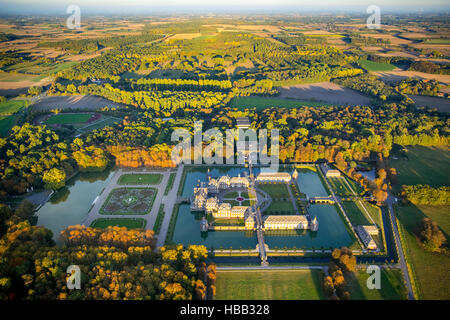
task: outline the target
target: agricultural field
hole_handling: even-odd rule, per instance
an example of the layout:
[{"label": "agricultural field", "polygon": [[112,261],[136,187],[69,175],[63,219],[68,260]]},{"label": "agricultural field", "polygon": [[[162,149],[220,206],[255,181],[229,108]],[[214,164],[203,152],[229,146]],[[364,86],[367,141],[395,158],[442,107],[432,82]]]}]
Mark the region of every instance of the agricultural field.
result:
[{"label": "agricultural field", "polygon": [[119,109],[125,107],[121,105],[103,98],[95,96],[74,95],[72,96],[50,96],[42,98],[39,102],[35,103],[32,107],[33,111],[49,111],[54,109],[63,110],[74,110],[78,109],[85,110],[90,110],[94,111],[102,109],[106,107],[111,108]]},{"label": "agricultural field", "polygon": [[283,86],[278,88],[280,94],[280,98],[298,99],[304,101],[309,101],[313,104],[311,106],[334,104],[341,105],[369,105],[371,101],[369,97],[351,89],[343,87],[337,84],[329,82],[321,82],[319,83],[301,84],[289,86]]},{"label": "agricultural field", "polygon": [[396,191],[400,191],[401,185],[426,184],[435,187],[449,184],[450,169],[449,165],[450,157],[450,149],[447,147],[435,147],[409,146],[405,148],[406,150],[404,156],[398,155],[390,158],[390,165],[397,170],[397,177],[398,183],[394,186]]},{"label": "agricultural field", "polygon": [[119,186],[120,185],[156,185],[160,183],[162,179],[162,174],[122,174],[118,181]]},{"label": "agricultural field", "polygon": [[450,299],[450,275],[448,271],[450,267],[450,257],[443,254],[432,253],[422,248],[417,237],[417,228],[424,217],[429,217],[436,221],[445,234],[448,241],[450,219],[448,214],[449,210],[449,206],[423,206],[417,207],[413,205],[405,205],[396,208],[396,213],[403,230],[403,235],[407,246],[406,251],[410,260],[418,288],[422,299]]},{"label": "agricultural field", "polygon": [[117,188],[112,190],[108,197],[100,210],[100,213],[106,215],[144,215],[150,212],[157,190],[152,188]]},{"label": "agricultural field", "polygon": [[58,124],[75,124],[84,123],[88,121],[92,116],[92,114],[74,113],[72,114],[60,114],[54,115],[47,119],[44,123],[49,125]]},{"label": "agricultural field", "polygon": [[370,275],[362,270],[359,270],[352,274],[345,277],[352,301],[353,300],[402,300],[406,299],[406,290],[403,281],[403,277],[400,270],[396,269],[381,269],[381,283],[380,281],[381,288],[380,290],[377,289],[371,290],[367,288],[367,280]]},{"label": "agricultural field", "polygon": [[104,229],[110,226],[127,227],[125,228],[132,229],[136,229],[145,228],[146,222],[146,220],[141,218],[137,219],[115,218],[102,218],[95,220],[91,225],[91,227],[96,228]]},{"label": "agricultural field", "polygon": [[321,106],[329,104],[327,103],[302,100],[286,99],[269,98],[261,97],[235,97],[230,103],[230,107],[237,108],[241,110],[246,109],[256,108],[256,110],[262,110],[268,108],[295,108],[303,106]]},{"label": "agricultural field", "polygon": [[26,100],[8,100],[8,101],[0,103],[0,117],[4,117],[9,116],[15,113],[28,105]]},{"label": "agricultural field", "polygon": [[272,299],[279,300],[310,300],[327,299],[322,292],[321,283],[321,272],[316,270],[298,270],[280,271],[270,270],[260,271],[250,270],[248,271],[221,271],[217,273],[217,281],[216,283],[217,291],[215,299],[220,300],[268,300]]},{"label": "agricultural field", "polygon": [[397,68],[397,67],[389,63],[380,63],[372,61],[366,60],[360,60],[359,59],[358,64],[366,70],[371,72],[376,71],[391,71]]},{"label": "agricultural field", "polygon": [[9,131],[16,122],[17,114],[22,109],[27,106],[27,100],[9,100],[0,104],[0,136],[6,136]]}]

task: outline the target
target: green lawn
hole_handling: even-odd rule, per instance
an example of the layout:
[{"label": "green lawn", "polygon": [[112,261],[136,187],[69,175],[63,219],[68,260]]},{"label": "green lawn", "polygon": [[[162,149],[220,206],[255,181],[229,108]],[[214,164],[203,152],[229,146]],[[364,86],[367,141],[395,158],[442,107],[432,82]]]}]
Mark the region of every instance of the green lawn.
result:
[{"label": "green lawn", "polygon": [[241,109],[252,108],[256,108],[256,110],[262,110],[268,108],[274,107],[281,108],[295,108],[305,106],[312,106],[310,107],[318,106],[331,105],[328,103],[322,102],[308,101],[288,99],[283,99],[260,97],[234,97],[230,103],[230,107],[235,108]]},{"label": "green lawn", "polygon": [[233,206],[239,206],[239,202],[235,200],[223,200],[224,203],[230,203],[232,207]]},{"label": "green lawn", "polygon": [[362,225],[367,225],[372,224],[370,221],[354,201],[343,201],[342,203],[347,215],[351,222],[353,226]]},{"label": "green lawn", "polygon": [[249,270],[247,271],[220,271],[217,273],[216,292],[216,300],[266,300],[270,299],[279,300],[309,300],[326,299],[321,288],[321,272],[317,270],[269,270],[261,271]]},{"label": "green lawn", "polygon": [[397,68],[397,67],[389,63],[380,63],[372,61],[366,60],[359,60],[358,63],[359,65],[368,71],[391,71]]},{"label": "green lawn", "polygon": [[146,224],[146,220],[141,218],[134,219],[128,218],[130,219],[124,218],[99,218],[101,219],[96,219],[91,225],[91,227],[95,228],[99,228],[103,229],[108,227],[109,226],[114,226],[125,227],[129,229],[131,229],[144,228]]},{"label": "green lawn", "polygon": [[120,185],[149,185],[158,184],[161,182],[162,178],[162,174],[124,174],[119,178],[118,183]]},{"label": "green lawn", "polygon": [[258,183],[258,188],[268,193],[272,198],[273,199],[278,199],[283,198],[281,199],[289,198],[289,194],[287,189],[287,185],[282,183],[276,184],[262,183]]},{"label": "green lawn", "polygon": [[292,203],[291,200],[285,200],[281,201],[277,200],[273,200],[269,207],[264,211],[264,215],[273,214],[286,215],[295,214],[294,208]]},{"label": "green lawn", "polygon": [[406,290],[403,281],[401,270],[395,269],[382,269],[381,272],[381,283],[380,281],[381,288],[380,290],[374,289],[371,290],[367,288],[367,280],[370,276],[367,272],[360,270],[351,275],[346,277],[347,284],[352,300],[402,300],[406,298]]},{"label": "green lawn", "polygon": [[224,198],[230,199],[234,199],[238,197],[239,193],[238,195],[238,192],[233,192],[235,191],[227,193],[224,196]]},{"label": "green lawn", "polygon": [[342,197],[348,196],[352,196],[353,194],[349,187],[348,186],[345,182],[344,177],[329,177],[328,180],[336,194]]},{"label": "green lawn", "polygon": [[444,185],[449,185],[450,167],[448,164],[450,163],[450,147],[429,147],[415,146],[413,147],[407,147],[407,159],[403,157],[399,157],[398,159],[390,159],[390,165],[397,170],[397,178],[398,182],[394,190],[398,192],[403,184],[407,185],[420,184],[427,184],[436,187]]},{"label": "green lawn", "polygon": [[49,118],[45,121],[45,124],[69,124],[84,123],[88,121],[92,116],[92,114],[78,113],[76,114],[60,114],[54,115]]},{"label": "green lawn", "polygon": [[420,208],[413,205],[399,206],[396,211],[400,224],[405,232],[403,234],[407,245],[406,249],[410,263],[411,263],[422,299],[450,299],[450,257],[440,254],[433,253],[426,251],[420,246],[414,233],[422,219],[426,216],[432,217],[448,235],[448,230],[450,222],[450,206],[420,206]]}]

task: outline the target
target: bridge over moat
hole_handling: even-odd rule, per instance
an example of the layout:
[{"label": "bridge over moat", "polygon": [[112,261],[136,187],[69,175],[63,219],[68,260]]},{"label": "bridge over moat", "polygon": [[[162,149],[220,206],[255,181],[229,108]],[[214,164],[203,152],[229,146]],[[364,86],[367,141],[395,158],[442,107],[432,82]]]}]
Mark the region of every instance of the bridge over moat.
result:
[{"label": "bridge over moat", "polygon": [[268,263],[264,239],[263,230],[263,222],[262,215],[260,210],[258,198],[258,194],[256,191],[256,183],[254,175],[252,169],[252,165],[250,160],[249,163],[250,182],[248,190],[249,195],[255,199],[256,199],[255,203],[252,207],[254,213],[255,211],[256,228],[258,243],[261,262],[261,266],[268,266]]}]

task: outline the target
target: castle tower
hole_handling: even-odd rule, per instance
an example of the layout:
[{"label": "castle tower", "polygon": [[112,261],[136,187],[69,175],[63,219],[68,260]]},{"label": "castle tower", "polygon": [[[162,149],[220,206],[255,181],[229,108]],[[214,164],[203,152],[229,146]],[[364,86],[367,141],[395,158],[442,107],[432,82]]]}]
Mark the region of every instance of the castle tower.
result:
[{"label": "castle tower", "polygon": [[317,231],[318,229],[319,224],[317,220],[317,217],[313,217],[315,218],[311,221],[310,228],[311,231]]},{"label": "castle tower", "polygon": [[298,171],[297,173],[296,167],[292,175],[293,180],[297,180],[298,176]]}]

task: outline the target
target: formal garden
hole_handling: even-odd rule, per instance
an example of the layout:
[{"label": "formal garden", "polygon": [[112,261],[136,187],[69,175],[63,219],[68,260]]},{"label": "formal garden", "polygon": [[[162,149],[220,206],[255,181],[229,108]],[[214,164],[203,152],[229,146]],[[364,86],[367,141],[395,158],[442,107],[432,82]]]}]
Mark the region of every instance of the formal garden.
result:
[{"label": "formal garden", "polygon": [[145,215],[150,211],[157,192],[157,190],[153,188],[117,188],[112,190],[105,202],[100,210],[100,214],[111,215]]}]

